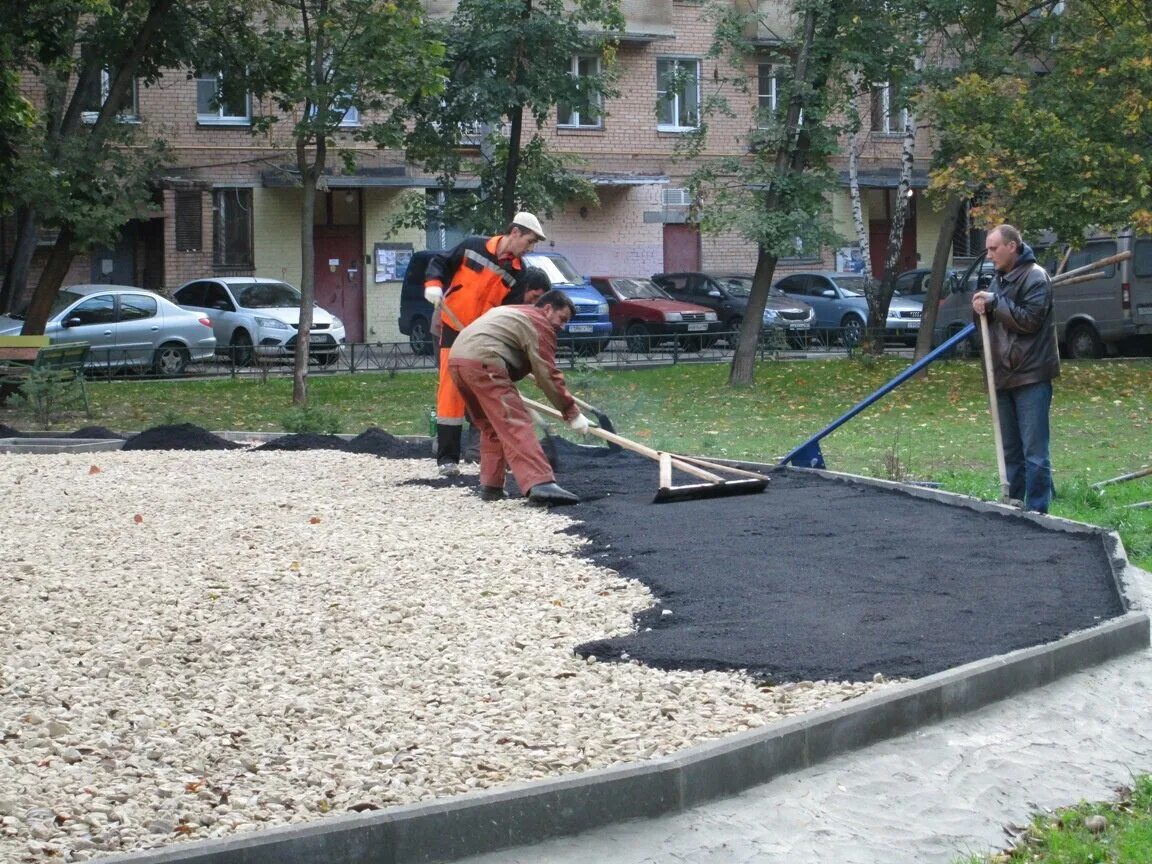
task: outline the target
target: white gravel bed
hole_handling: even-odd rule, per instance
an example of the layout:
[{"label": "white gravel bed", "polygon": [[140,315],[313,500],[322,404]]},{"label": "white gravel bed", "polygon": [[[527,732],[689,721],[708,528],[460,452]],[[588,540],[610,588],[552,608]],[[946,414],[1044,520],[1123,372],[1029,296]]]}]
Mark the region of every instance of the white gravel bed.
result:
[{"label": "white gravel bed", "polygon": [[513,501],[485,505],[470,491],[398,484],[431,473],[431,463],[331,452],[138,452],[0,456],[0,862],[67,861],[404,803],[650,758],[862,694],[884,684],[808,683],[766,689],[740,673],[664,672],[632,664],[586,662],[571,651],[576,644],[630,631],[633,614],[655,602],[644,586],[576,557],[582,540],[562,533],[570,518]]}]

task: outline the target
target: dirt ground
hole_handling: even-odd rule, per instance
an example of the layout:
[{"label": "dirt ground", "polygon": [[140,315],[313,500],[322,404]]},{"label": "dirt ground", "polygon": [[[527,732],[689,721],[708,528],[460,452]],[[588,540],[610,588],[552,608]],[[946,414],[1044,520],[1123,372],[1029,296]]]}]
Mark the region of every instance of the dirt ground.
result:
[{"label": "dirt ground", "polygon": [[[656,463],[630,453],[556,440],[556,480],[583,500],[561,511],[581,524],[571,529],[590,540],[590,558],[650,587],[660,604],[638,617],[636,634],[575,647],[577,653],[608,659],[629,657],[659,668],[742,669],[768,681],[867,680],[876,675],[917,678],[990,656],[1047,642],[1121,614],[1125,610],[1112,577],[1101,533],[1048,530],[1023,517],[980,512],[842,478],[827,478],[797,470],[773,470],[768,490],[760,494],[653,505],[657,482]],[[330,435],[289,435],[256,449],[300,450],[328,447],[392,458],[431,459],[427,443],[414,443],[371,428],[349,443]],[[124,449],[224,449],[236,446],[196,426],[159,426],[127,440]],[[411,479],[420,485],[476,484],[476,474],[467,472],[458,479]],[[107,437],[116,433],[89,428],[83,437]],[[676,483],[700,482],[678,474]]]}]

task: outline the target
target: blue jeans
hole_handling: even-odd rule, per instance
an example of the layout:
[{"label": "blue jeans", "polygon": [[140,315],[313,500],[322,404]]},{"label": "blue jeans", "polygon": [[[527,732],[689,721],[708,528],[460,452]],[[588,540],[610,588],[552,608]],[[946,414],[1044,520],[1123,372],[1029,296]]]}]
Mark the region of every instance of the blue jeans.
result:
[{"label": "blue jeans", "polygon": [[1050,456],[1050,438],[1049,415],[1053,391],[1051,380],[996,392],[1010,497],[1023,501],[1028,510],[1047,513],[1053,493],[1053,486]]}]

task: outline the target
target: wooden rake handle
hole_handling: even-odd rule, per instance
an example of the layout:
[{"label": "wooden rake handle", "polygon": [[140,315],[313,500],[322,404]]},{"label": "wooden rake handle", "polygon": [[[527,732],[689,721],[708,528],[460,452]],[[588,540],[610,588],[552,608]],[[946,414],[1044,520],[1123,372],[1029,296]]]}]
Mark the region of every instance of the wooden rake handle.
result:
[{"label": "wooden rake handle", "polygon": [[[651,448],[595,426],[589,426],[588,433],[660,463],[663,457],[667,457],[671,465],[684,472],[713,483],[723,482],[723,478],[698,466],[666,453]],[[563,415],[554,408],[526,397],[522,397],[525,404],[538,412],[563,422]]]}]

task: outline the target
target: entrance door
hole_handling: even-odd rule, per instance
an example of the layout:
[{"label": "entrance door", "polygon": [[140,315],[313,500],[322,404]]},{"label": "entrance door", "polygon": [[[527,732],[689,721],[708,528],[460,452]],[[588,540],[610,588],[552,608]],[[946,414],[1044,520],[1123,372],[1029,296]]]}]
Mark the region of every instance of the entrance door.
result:
[{"label": "entrance door", "polygon": [[663,234],[663,272],[686,272],[699,271],[701,264],[701,246],[699,228],[693,223],[669,223],[664,225]]},{"label": "entrance door", "polygon": [[[896,263],[895,275],[918,266],[916,251],[917,240],[916,221],[916,198],[912,197],[908,202],[908,209],[906,215],[901,250]],[[869,221],[869,237],[870,253],[873,275],[879,279],[885,277],[884,268],[891,225],[890,217],[883,220]],[[893,190],[884,190],[888,206],[887,213],[891,213]]]},{"label": "entrance door", "polygon": [[113,284],[139,287],[136,278],[134,249],[138,225],[137,221],[130,221],[124,227],[114,247],[95,246],[91,254],[91,282],[95,284]]},{"label": "entrance door", "polygon": [[360,226],[315,226],[315,299],[317,304],[344,321],[347,342],[364,342],[364,276],[362,240]]}]

